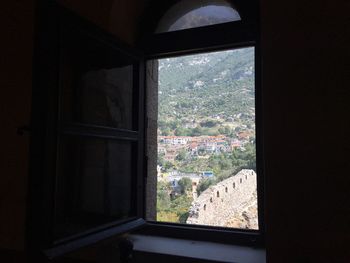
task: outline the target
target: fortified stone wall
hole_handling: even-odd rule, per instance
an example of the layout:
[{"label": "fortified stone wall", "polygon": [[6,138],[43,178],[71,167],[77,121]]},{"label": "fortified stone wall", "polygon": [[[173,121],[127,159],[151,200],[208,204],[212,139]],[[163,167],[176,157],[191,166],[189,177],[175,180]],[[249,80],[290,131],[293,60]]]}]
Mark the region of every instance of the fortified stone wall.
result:
[{"label": "fortified stone wall", "polygon": [[[228,226],[228,222],[229,222],[236,218],[238,219],[242,218],[248,220],[255,220],[257,221],[257,213],[252,217],[256,217],[256,219],[254,218],[247,219],[245,215],[248,210],[253,207],[256,211],[257,202],[256,201],[256,173],[252,170],[244,169],[235,175],[209,188],[203,192],[201,194],[192,204],[187,221],[188,224],[215,225],[216,226]],[[249,222],[243,226],[249,227]],[[250,228],[258,228],[256,223],[256,226]]]}]

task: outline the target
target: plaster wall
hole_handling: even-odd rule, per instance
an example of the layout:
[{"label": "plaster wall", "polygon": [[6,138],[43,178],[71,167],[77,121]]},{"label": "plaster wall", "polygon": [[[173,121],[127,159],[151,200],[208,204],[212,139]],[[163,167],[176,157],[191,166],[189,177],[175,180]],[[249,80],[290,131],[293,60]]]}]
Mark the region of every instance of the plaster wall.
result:
[{"label": "plaster wall", "polygon": [[[34,14],[36,1],[32,0],[26,1],[2,1],[0,11],[1,22],[0,26],[2,34],[1,43],[2,50],[0,63],[1,67],[0,90],[1,90],[0,101],[0,118],[1,122],[0,137],[0,226],[0,249],[8,249],[19,250],[24,248],[24,235],[25,231],[27,186],[29,161],[28,159],[30,134],[26,132],[21,135],[17,133],[18,128],[31,125],[30,124],[32,81],[32,63],[34,36],[34,22],[35,18]],[[8,262],[2,259],[0,255],[0,262]]]}]

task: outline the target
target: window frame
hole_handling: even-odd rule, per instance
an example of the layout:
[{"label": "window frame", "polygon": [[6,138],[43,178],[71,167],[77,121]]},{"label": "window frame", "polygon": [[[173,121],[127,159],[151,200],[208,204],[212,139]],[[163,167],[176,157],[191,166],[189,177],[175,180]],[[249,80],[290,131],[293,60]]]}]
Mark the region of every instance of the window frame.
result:
[{"label": "window frame", "polygon": [[[38,3],[38,14],[36,24],[36,32],[34,56],[34,72],[32,106],[31,133],[28,204],[27,213],[27,245],[30,257],[35,259],[48,258],[54,258],[68,252],[141,227],[143,228],[134,232],[152,235],[166,236],[176,238],[193,239],[223,243],[230,243],[253,246],[262,246],[264,242],[264,178],[263,169],[262,120],[261,59],[257,10],[257,0],[246,1],[255,3],[252,12],[243,11],[250,6],[242,0],[238,0],[234,5],[240,13],[242,20],[238,21],[165,33],[153,34],[146,30],[135,49],[124,44],[91,23],[86,21],[52,1]],[[91,30],[95,38],[106,39],[118,47],[120,52],[138,56],[140,64],[139,75],[140,106],[138,110],[139,122],[139,140],[143,146],[139,148],[138,156],[140,164],[137,173],[137,214],[145,216],[145,184],[147,159],[146,154],[146,132],[147,122],[145,96],[146,92],[145,65],[147,60],[176,56],[231,49],[250,46],[255,46],[255,71],[256,135],[258,200],[259,208],[259,231],[252,230],[230,229],[205,226],[185,225],[155,222],[146,222],[140,217],[120,225],[111,224],[102,226],[55,243],[52,234],[54,203],[54,176],[44,176],[48,174],[55,174],[56,168],[56,159],[48,156],[55,156],[57,144],[57,131],[59,127],[57,122],[59,89],[57,83],[60,64],[59,52],[60,48],[59,27],[59,16],[64,16],[69,20]],[[82,134],[81,127],[72,127],[71,132]],[[145,27],[152,28],[152,18],[150,24],[144,23]],[[121,130],[118,136],[126,136]],[[178,42],[179,38],[187,41]],[[174,3],[170,1],[166,4]]]},{"label": "window frame", "polygon": [[[30,158],[26,231],[26,243],[29,253],[29,257],[37,262],[45,262],[49,259],[53,259],[72,251],[108,238],[125,233],[145,225],[143,218],[143,195],[144,137],[144,105],[144,74],[143,53],[121,42],[92,23],[87,21],[53,1],[42,2],[37,7],[36,35],[35,39],[31,126]],[[138,164],[132,168],[131,177],[132,184],[131,195],[131,208],[134,214],[126,219],[119,219],[104,223],[62,238],[55,238],[53,234],[54,225],[55,201],[58,197],[55,194],[55,184],[57,176],[58,147],[60,135],[75,136],[81,138],[98,138],[128,142],[137,144],[136,151],[132,153],[132,159]],[[62,66],[62,38],[65,28],[70,30],[72,28],[78,32],[105,46],[114,52],[133,61],[133,101],[137,105],[133,106],[133,117],[131,129],[126,129],[95,125],[91,123],[69,122],[63,122],[60,118],[60,103],[62,99],[60,78]]]},{"label": "window frame", "polygon": [[[250,230],[205,226],[190,225],[151,221],[147,221],[146,227],[136,232],[147,235],[156,235],[168,237],[233,244],[251,246],[263,247],[265,242],[264,185],[264,170],[263,147],[262,141],[263,137],[262,102],[261,67],[260,33],[258,12],[259,8],[258,1],[253,0],[244,2],[239,0],[237,1],[231,1],[238,11],[242,20],[225,23],[162,33],[154,33],[157,26],[153,19],[147,26],[153,27],[143,39],[140,43],[145,53],[145,60],[153,60],[202,53],[249,47],[254,47],[255,53],[255,109],[256,139],[257,188],[258,200],[258,214],[259,230]],[[171,6],[178,1],[172,1],[168,8]],[[160,12],[165,12],[167,9],[163,7]],[[161,14],[155,17],[162,18]]]},{"label": "window frame", "polygon": [[[202,6],[198,6],[198,2],[192,0],[188,1],[178,1],[167,10],[166,11],[159,21],[157,28],[155,32],[158,33],[176,31],[191,28],[201,27],[205,25],[195,25],[192,27],[188,27],[186,26],[182,28],[171,29],[171,27],[181,19],[190,13],[202,7],[206,7],[215,5],[222,8],[223,6],[227,11],[229,10],[232,12],[233,9],[238,15],[238,17],[234,17],[235,15],[232,14],[233,17],[230,17],[226,22],[231,22],[241,20],[241,18],[238,13],[235,6],[229,1],[224,0],[214,1],[210,0],[206,1],[203,1],[199,4]],[[226,23],[225,22],[211,21],[210,23],[206,23],[206,25],[213,25],[222,23]]]}]

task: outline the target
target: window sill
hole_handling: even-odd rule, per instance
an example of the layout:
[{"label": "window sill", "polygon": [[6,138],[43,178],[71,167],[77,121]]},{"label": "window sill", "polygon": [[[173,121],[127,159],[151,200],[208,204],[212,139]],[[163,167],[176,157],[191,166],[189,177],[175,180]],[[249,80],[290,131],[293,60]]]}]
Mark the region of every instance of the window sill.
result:
[{"label": "window sill", "polygon": [[166,256],[171,262],[171,257],[206,262],[226,262],[249,263],[262,263],[266,262],[266,253],[264,249],[260,248],[255,248],[244,246],[231,245],[209,242],[179,239],[155,236],[139,235],[130,235],[129,238],[133,242],[135,254],[144,254],[153,255],[153,257]]}]

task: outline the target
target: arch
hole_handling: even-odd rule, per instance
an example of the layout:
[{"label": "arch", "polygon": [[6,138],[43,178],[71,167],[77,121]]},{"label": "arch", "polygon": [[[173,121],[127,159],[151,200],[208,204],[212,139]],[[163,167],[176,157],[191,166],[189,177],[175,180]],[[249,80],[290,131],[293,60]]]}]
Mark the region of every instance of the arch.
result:
[{"label": "arch", "polygon": [[225,191],[227,194],[228,190],[228,187],[225,187]]},{"label": "arch", "polygon": [[217,193],[217,197],[220,197],[220,194],[218,190]]},{"label": "arch", "polygon": [[204,211],[206,210],[206,205],[205,203],[203,207]]},{"label": "arch", "polygon": [[233,188],[235,188],[235,182],[233,182]]},{"label": "arch", "polygon": [[213,202],[212,196],[210,199],[210,202]]},{"label": "arch", "polygon": [[155,32],[160,33],[199,27],[230,22],[237,21],[241,20],[239,13],[233,5],[227,1],[223,0],[204,0],[200,1],[192,0],[183,0],[178,2],[169,9],[162,17],[159,22]]},{"label": "arch", "polygon": [[242,183],[242,178],[240,178],[240,183]]}]

